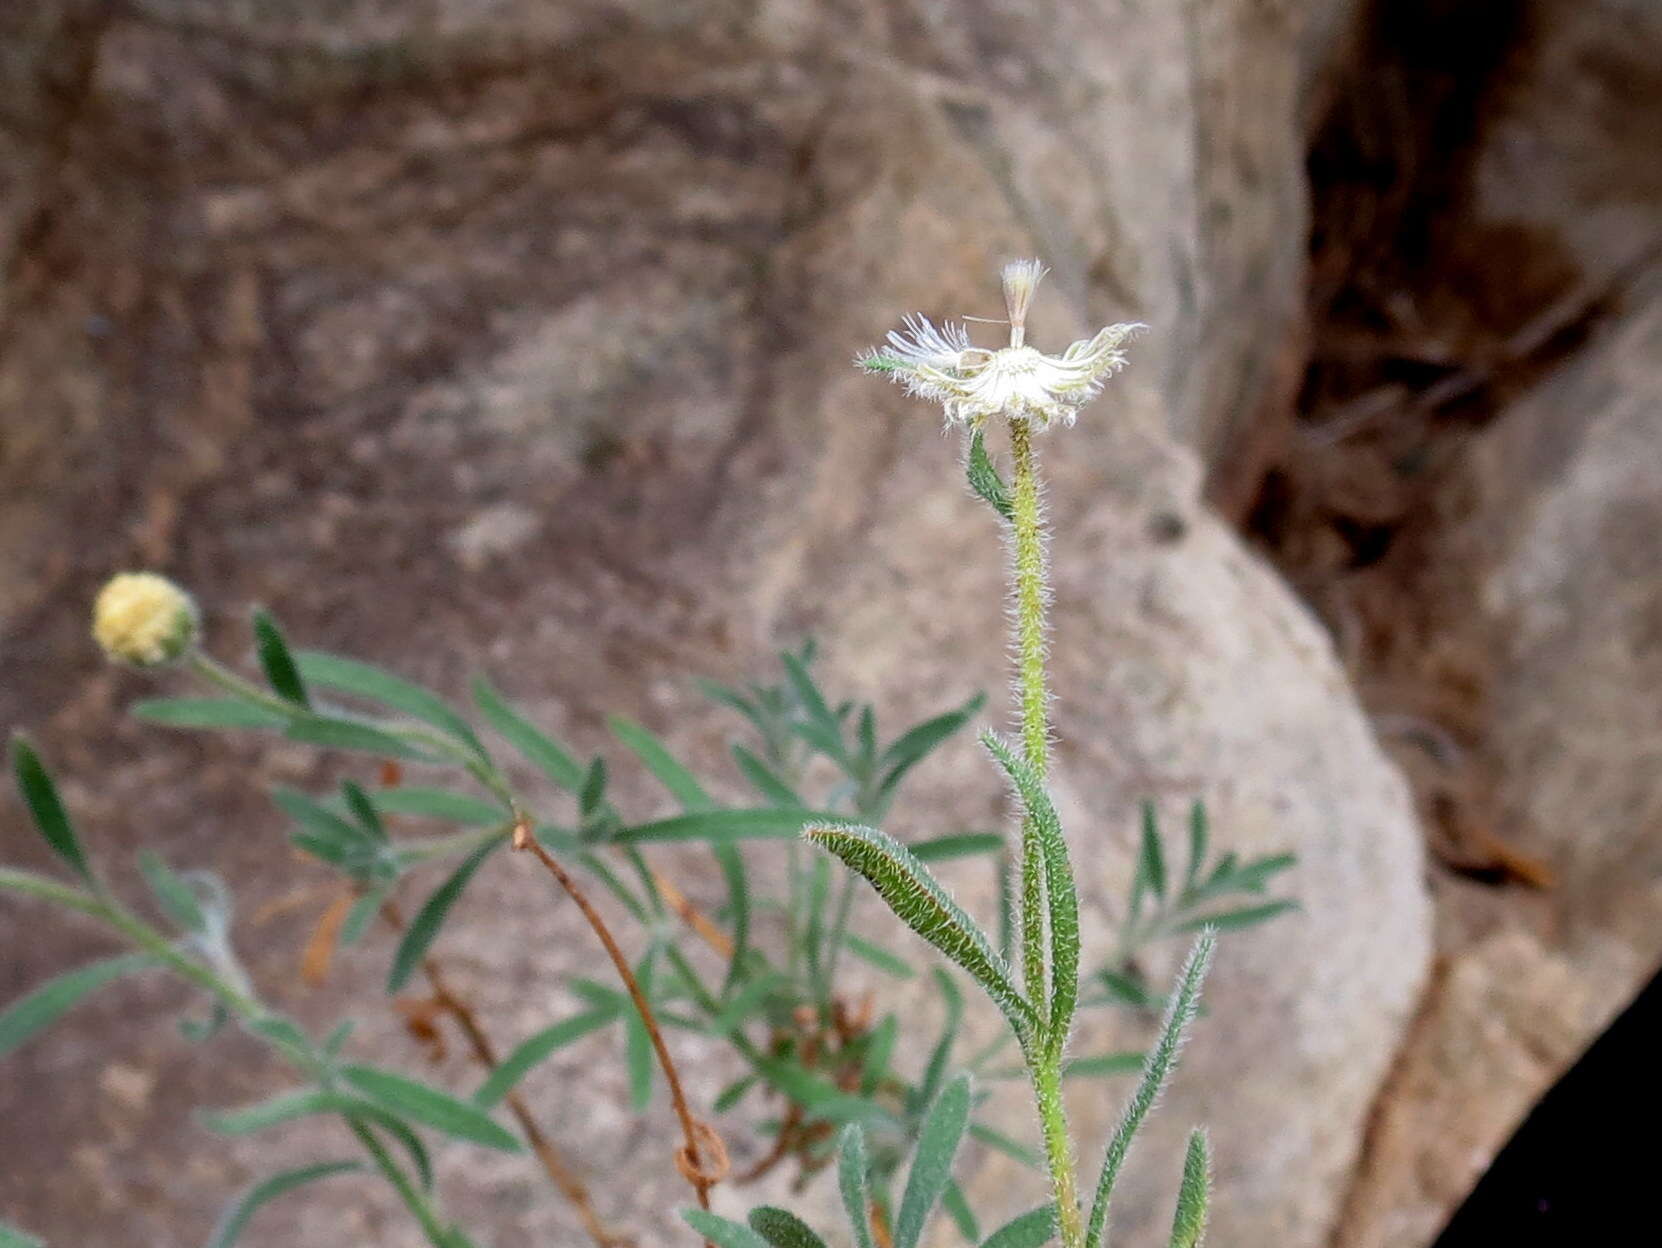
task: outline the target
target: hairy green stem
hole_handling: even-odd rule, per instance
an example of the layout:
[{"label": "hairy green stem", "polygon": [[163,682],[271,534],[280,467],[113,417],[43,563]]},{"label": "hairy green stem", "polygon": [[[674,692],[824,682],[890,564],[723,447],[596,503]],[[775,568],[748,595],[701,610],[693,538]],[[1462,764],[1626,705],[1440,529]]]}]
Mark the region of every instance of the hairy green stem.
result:
[{"label": "hairy green stem", "polygon": [[1041,1123],[1041,1131],[1056,1204],[1058,1239],[1065,1248],[1078,1248],[1085,1241],[1077,1189],[1076,1162],[1062,1097],[1063,1068],[1060,1053],[1041,1053],[1035,1048],[1028,1053],[1036,1102]]},{"label": "hairy green stem", "polygon": [[[1049,748],[1048,697],[1046,666],[1047,598],[1045,532],[1032,427],[1025,419],[1011,419],[1010,429],[1014,459],[1012,570],[1018,676],[1017,682],[1021,737],[1026,762],[1041,779],[1047,771]],[[1045,1019],[1042,1036],[1024,1046],[1033,1085],[1056,1206],[1058,1236],[1063,1248],[1081,1248],[1084,1235],[1077,1190],[1076,1164],[1062,1096],[1062,1053],[1065,1037],[1048,1034],[1053,1020]],[[1024,979],[1029,999],[1040,1009],[1048,998],[1045,895],[1040,847],[1032,818],[1023,821],[1021,855],[1021,924]]]}]

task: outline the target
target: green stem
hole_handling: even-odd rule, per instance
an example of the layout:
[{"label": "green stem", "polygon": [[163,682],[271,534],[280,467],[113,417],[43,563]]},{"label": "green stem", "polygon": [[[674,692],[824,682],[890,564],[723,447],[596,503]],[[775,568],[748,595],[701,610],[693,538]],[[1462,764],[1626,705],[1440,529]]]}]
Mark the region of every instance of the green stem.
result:
[{"label": "green stem", "polygon": [[1062,1063],[1060,1054],[1029,1051],[1029,1060],[1044,1145],[1056,1204],[1058,1237],[1064,1248],[1077,1248],[1084,1243],[1084,1232],[1078,1197],[1075,1160],[1062,1097]]},{"label": "green stem", "polygon": [[430,1243],[436,1248],[448,1248],[453,1242],[451,1234],[439,1219],[431,1204],[404,1172],[370,1128],[357,1118],[348,1117],[347,1120],[353,1132],[374,1160],[377,1167],[392,1185],[409,1211],[417,1220]]},{"label": "green stem", "polygon": [[[1036,452],[1029,422],[1012,418],[1010,426],[1014,464],[1012,507],[1014,597],[1020,724],[1025,760],[1040,778],[1047,774],[1049,749],[1048,696],[1046,669],[1047,600],[1045,529],[1042,514]],[[1048,1018],[1032,1042],[1024,1041],[1056,1205],[1058,1238],[1063,1248],[1079,1248],[1085,1240],[1078,1200],[1076,1166],[1062,1095],[1062,1053],[1066,1036],[1051,1035]],[[1024,980],[1029,998],[1040,1010],[1048,999],[1045,936],[1045,901],[1040,848],[1032,819],[1023,821],[1021,856],[1021,925]]]}]

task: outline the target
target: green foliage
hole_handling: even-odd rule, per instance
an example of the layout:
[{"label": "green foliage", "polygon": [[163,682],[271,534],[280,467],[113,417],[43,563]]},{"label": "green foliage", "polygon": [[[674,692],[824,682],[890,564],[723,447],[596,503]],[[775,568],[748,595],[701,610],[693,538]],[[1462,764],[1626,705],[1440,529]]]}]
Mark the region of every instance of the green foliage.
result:
[{"label": "green foliage", "polygon": [[352,1160],[313,1164],[284,1170],[255,1184],[234,1202],[222,1216],[207,1244],[207,1248],[231,1248],[255,1213],[264,1205],[298,1188],[325,1178],[362,1171],[362,1164]]},{"label": "green foliage", "polygon": [[125,975],[156,966],[154,959],[144,953],[130,953],[102,960],[56,977],[13,1003],[0,1014],[0,1058],[19,1047],[52,1024],[97,989]]},{"label": "green foliage", "polygon": [[1196,1248],[1204,1234],[1207,1219],[1210,1181],[1210,1156],[1205,1133],[1197,1129],[1190,1134],[1171,1235],[1168,1248]]},{"label": "green foliage", "polygon": [[986,451],[983,432],[976,429],[971,435],[966,460],[967,479],[973,491],[991,506],[1006,524],[1014,520],[1014,510],[1007,487]]},{"label": "green foliage", "polygon": [[50,848],[84,880],[91,884],[92,877],[83,851],[54,783],[42,765],[34,749],[22,735],[15,735],[11,743],[12,763],[17,786],[29,810],[37,830]]},{"label": "green foliage", "polygon": [[280,629],[268,613],[263,610],[255,610],[252,623],[259,663],[271,686],[278,696],[303,708],[311,707],[310,697]]}]

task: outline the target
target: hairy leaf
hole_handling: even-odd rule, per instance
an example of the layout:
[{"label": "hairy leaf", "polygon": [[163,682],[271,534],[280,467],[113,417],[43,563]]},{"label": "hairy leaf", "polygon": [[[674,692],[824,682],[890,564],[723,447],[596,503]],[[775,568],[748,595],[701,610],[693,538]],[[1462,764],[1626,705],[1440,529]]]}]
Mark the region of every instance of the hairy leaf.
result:
[{"label": "hairy leaf", "polygon": [[1013,782],[1027,815],[1027,824],[1038,841],[1045,882],[1045,898],[1048,909],[1050,1001],[1047,1022],[1052,1052],[1059,1052],[1069,1032],[1077,1001],[1080,948],[1079,908],[1073,873],[1059,819],[1040,776],[1001,739],[989,731],[981,738]]},{"label": "hairy leaf", "polygon": [[1170,1240],[1168,1248],[1196,1248],[1204,1235],[1207,1219],[1210,1182],[1210,1167],[1209,1150],[1205,1134],[1197,1129],[1190,1134]]},{"label": "hairy leaf", "polygon": [[1047,1205],[1019,1216],[996,1231],[983,1242],[981,1248],[1040,1248],[1051,1241],[1055,1233],[1055,1207]]},{"label": "hairy leaf", "polygon": [[975,430],[971,436],[966,463],[967,479],[974,492],[991,506],[1006,523],[1013,522],[1014,512],[1008,490],[986,450],[982,430]]},{"label": "hairy leaf", "polygon": [[769,1206],[762,1206],[751,1210],[748,1219],[750,1226],[773,1248],[826,1248],[824,1240],[795,1215],[783,1209]]},{"label": "hairy leaf", "polygon": [[868,1184],[868,1162],[863,1129],[857,1124],[851,1123],[842,1130],[839,1140],[838,1167],[840,1193],[856,1248],[875,1248],[871,1227],[871,1202]]},{"label": "hairy leaf", "polygon": [[1195,1017],[1201,989],[1217,943],[1209,929],[1197,939],[1180,973],[1157,1040],[1147,1056],[1143,1076],[1108,1145],[1092,1206],[1087,1231],[1086,1248],[1099,1248],[1106,1225],[1112,1191],[1135,1134],[1170,1077],[1186,1032]]},{"label": "hairy leaf", "polygon": [[968,1075],[961,1075],[950,1081],[935,1102],[923,1124],[915,1151],[894,1229],[894,1248],[916,1248],[928,1219],[951,1176],[951,1169],[968,1120],[970,1083]]},{"label": "hairy leaf", "polygon": [[747,1226],[699,1209],[684,1210],[682,1216],[689,1226],[718,1248],[770,1248],[767,1240]]},{"label": "hairy leaf", "polygon": [[1038,1023],[1034,1010],[1016,988],[1004,960],[992,949],[984,933],[944,890],[925,866],[899,842],[873,829],[843,824],[821,824],[806,828],[805,837],[831,851],[852,869],[867,879],[904,923],[965,970],[983,987],[1019,1030]]}]

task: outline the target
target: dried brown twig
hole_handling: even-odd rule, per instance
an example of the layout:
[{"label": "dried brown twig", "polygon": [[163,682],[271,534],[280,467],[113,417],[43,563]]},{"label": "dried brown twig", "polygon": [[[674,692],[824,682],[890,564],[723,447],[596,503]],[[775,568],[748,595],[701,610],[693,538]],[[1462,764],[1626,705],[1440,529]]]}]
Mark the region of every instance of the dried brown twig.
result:
[{"label": "dried brown twig", "polygon": [[672,1103],[682,1130],[683,1142],[675,1157],[678,1170],[694,1189],[701,1209],[710,1209],[708,1190],[727,1175],[729,1163],[724,1144],[715,1129],[692,1114],[679,1075],[654,1014],[628,962],[605,921],[573,877],[535,838],[528,820],[521,816],[514,829],[512,844],[515,851],[528,851],[538,859],[576,905],[605,949],[630,996],[649,1037],[670,1092]]},{"label": "dried brown twig", "polygon": [[[508,1092],[504,1100],[546,1174],[572,1205],[589,1236],[601,1248],[632,1248],[634,1240],[606,1226],[596,1210],[585,1183],[542,1130],[522,1095],[517,1090]],[[451,1018],[467,1040],[476,1060],[490,1072],[500,1064],[495,1047],[472,1005],[450,985],[438,960],[430,955],[422,959],[421,968],[431,990],[430,1008]],[[382,918],[396,931],[404,930],[404,919],[395,904],[389,901],[381,909]]]}]

